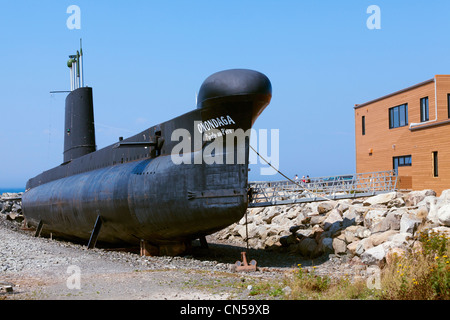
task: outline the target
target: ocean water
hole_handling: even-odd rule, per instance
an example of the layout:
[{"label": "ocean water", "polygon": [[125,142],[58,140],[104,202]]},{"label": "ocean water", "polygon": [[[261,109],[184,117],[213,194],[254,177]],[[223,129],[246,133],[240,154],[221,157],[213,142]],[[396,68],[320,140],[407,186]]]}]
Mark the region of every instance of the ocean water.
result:
[{"label": "ocean water", "polygon": [[0,188],[0,195],[4,193],[15,193],[24,192],[25,190],[25,188]]}]

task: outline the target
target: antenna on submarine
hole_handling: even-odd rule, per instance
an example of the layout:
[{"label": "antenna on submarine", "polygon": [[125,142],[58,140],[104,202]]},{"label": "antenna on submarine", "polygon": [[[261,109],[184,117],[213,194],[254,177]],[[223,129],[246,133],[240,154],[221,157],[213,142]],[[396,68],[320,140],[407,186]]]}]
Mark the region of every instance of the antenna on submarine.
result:
[{"label": "antenna on submarine", "polygon": [[67,65],[70,69],[71,91],[75,90],[81,87],[84,87],[83,63],[83,62],[82,39],[80,39],[80,50],[75,53],[77,54],[73,55],[69,55],[69,60],[67,63]]},{"label": "antenna on submarine", "polygon": [[84,76],[83,59],[82,40],[80,37],[80,50],[74,55],[69,55],[69,59],[67,65],[70,70],[70,81],[71,85],[70,87],[70,91],[51,91],[50,94],[57,93],[65,93],[73,91],[81,87],[84,87]]},{"label": "antenna on submarine", "polygon": [[84,87],[84,78],[83,73],[84,75],[83,62],[83,58],[82,43],[82,39],[80,37],[80,68],[81,76],[80,74],[81,87]]}]

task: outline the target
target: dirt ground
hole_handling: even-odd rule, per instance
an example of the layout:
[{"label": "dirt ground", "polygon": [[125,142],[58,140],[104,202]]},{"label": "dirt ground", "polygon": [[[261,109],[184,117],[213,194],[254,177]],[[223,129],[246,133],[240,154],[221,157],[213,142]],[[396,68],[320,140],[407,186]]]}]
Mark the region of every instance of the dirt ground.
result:
[{"label": "dirt ground", "polygon": [[[300,262],[304,267],[317,265],[317,272],[332,272],[337,267],[327,257],[314,261],[306,260],[297,255],[287,253],[248,249],[248,260],[256,259],[258,268],[258,272],[234,272],[235,261],[241,260],[241,252],[246,250],[245,244],[233,244],[220,242],[212,235],[207,237],[209,246],[207,250],[194,243],[193,251],[189,255],[177,257],[141,257],[136,250],[110,250],[98,248],[88,250],[85,245],[71,243],[55,239],[35,238],[32,231],[25,231],[12,222],[3,220],[0,224],[0,289],[0,299],[7,300],[230,300],[283,299],[282,295],[274,297],[267,293],[251,294],[252,289],[265,281],[274,281],[281,284],[285,276],[293,271]],[[8,285],[12,287],[12,292],[5,292]]]}]

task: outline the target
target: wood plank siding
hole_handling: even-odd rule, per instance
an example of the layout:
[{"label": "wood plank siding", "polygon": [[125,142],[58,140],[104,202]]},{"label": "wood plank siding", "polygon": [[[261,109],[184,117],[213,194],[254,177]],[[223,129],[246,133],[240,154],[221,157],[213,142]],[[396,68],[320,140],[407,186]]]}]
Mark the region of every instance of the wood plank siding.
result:
[{"label": "wood plank siding", "polygon": [[[436,75],[434,78],[416,85],[360,105],[356,105],[354,110],[355,116],[356,171],[359,173],[375,171],[393,170],[395,156],[399,161],[407,163],[406,157],[410,157],[412,165],[398,166],[398,174],[400,178],[400,188],[417,190],[428,189],[433,189],[439,194],[446,189],[450,189],[450,122],[448,108],[448,96],[450,92],[450,75]],[[407,125],[390,128],[390,109],[407,103]],[[421,102],[422,98],[428,98],[428,120],[421,119]],[[435,157],[437,161],[437,168],[435,168]]]}]

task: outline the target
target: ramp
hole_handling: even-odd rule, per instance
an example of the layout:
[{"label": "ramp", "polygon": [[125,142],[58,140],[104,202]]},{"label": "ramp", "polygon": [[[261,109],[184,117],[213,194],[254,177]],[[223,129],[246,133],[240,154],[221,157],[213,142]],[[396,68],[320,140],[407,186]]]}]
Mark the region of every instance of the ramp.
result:
[{"label": "ramp", "polygon": [[344,175],[312,178],[307,182],[290,180],[279,181],[249,182],[249,208],[261,207],[319,201],[343,199],[351,199],[361,197],[373,196],[378,194],[392,192],[397,190],[397,176],[395,170],[384,171]]}]

